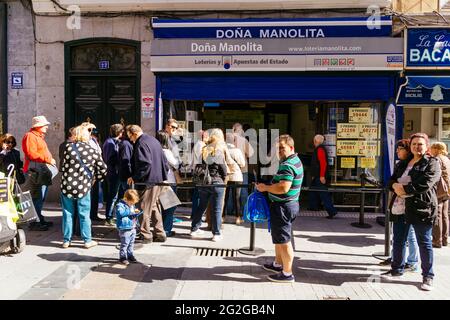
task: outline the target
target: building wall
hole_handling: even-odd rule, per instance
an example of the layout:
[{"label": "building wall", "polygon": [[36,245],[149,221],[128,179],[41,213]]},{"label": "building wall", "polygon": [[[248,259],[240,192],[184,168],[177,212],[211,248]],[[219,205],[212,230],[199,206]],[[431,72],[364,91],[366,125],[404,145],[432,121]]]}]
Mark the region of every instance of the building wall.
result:
[{"label": "building wall", "polygon": [[[150,48],[153,35],[151,30],[149,17],[129,15],[115,18],[103,17],[82,17],[80,21],[81,29],[72,29],[67,26],[69,17],[61,16],[35,16],[35,29],[34,31],[31,12],[22,6],[21,1],[9,2],[8,27],[9,36],[8,45],[9,49],[8,58],[8,76],[12,72],[24,72],[25,84],[24,89],[14,90],[8,89],[8,131],[18,137],[19,147],[21,138],[30,126],[32,117],[38,115],[45,115],[52,124],[46,139],[50,150],[58,163],[58,146],[64,140],[65,106],[65,96],[64,43],[69,41],[100,37],[109,37],[141,41],[141,93],[155,93],[155,77],[150,68]],[[198,16],[193,15],[192,18],[236,18],[261,17],[262,15],[236,12],[218,14],[211,12],[210,14]],[[298,14],[287,11],[279,11],[276,13],[263,15],[264,17],[279,18],[314,17],[319,16],[318,12]],[[155,130],[155,118],[149,119],[141,119],[141,124],[145,132],[153,134]],[[59,191],[59,181],[55,181],[49,192],[49,201],[58,201]],[[304,147],[312,137],[306,136],[301,132],[297,132],[301,152],[308,151]],[[360,13],[325,13],[319,15],[325,17],[334,16],[361,16],[365,10]]]},{"label": "building wall", "polygon": [[[81,30],[72,30],[67,27],[67,17],[48,17],[36,16],[36,40],[35,42],[31,13],[18,2],[8,3],[8,49],[8,76],[13,72],[24,72],[24,89],[8,89],[8,131],[17,137],[19,144],[18,148],[21,148],[21,139],[31,126],[31,118],[37,115],[45,115],[51,124],[46,139],[51,153],[58,163],[58,145],[64,141],[65,131],[64,125],[65,117],[65,99],[64,82],[65,78],[64,61],[64,43],[68,41],[99,37],[109,37],[141,41],[141,92],[150,93],[155,92],[155,78],[150,69],[150,42],[153,37],[149,27],[150,21],[147,17],[87,18],[81,18]],[[154,133],[155,129],[155,119],[141,119],[141,125],[145,132]],[[59,181],[55,181],[49,192],[49,201],[57,201],[59,196]]]}]

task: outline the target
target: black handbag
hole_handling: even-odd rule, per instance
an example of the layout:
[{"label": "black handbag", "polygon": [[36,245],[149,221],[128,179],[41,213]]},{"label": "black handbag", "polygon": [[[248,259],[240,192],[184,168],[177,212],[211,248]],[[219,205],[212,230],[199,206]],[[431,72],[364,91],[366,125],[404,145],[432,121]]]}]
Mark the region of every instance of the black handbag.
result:
[{"label": "black handbag", "polygon": [[36,220],[38,216],[35,208],[33,203],[31,193],[28,191],[23,192],[20,187],[16,180],[15,180],[13,198],[16,205],[16,208],[19,214],[19,219],[17,222],[18,224],[31,222]]}]

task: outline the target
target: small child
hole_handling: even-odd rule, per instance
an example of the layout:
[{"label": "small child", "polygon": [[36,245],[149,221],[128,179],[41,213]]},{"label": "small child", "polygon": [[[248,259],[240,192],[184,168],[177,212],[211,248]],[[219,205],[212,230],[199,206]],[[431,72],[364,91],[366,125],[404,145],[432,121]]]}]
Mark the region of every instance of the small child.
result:
[{"label": "small child", "polygon": [[139,196],[136,190],[130,189],[125,192],[123,199],[122,198],[116,205],[116,223],[121,242],[119,255],[119,259],[122,264],[127,265],[131,262],[136,263],[137,261],[133,254],[136,235],[136,223],[137,218],[142,212],[136,213],[140,210],[135,209],[134,205],[139,201]]}]

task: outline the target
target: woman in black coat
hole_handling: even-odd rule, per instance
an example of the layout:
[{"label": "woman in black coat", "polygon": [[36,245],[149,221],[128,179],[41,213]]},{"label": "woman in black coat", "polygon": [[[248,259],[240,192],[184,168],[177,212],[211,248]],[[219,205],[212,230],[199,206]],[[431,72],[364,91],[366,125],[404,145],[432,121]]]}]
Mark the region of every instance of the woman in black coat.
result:
[{"label": "woman in black coat", "polygon": [[[413,157],[407,164],[408,176],[409,178],[401,183],[397,182],[391,185],[397,196],[401,196],[405,198],[405,221],[407,225],[411,225],[414,229],[419,247],[423,280],[420,288],[429,292],[432,288],[432,281],[434,276],[433,267],[432,231],[433,221],[437,215],[438,204],[436,193],[436,185],[439,180],[441,173],[440,166],[438,160],[427,154],[429,143],[428,136],[423,133],[416,133],[411,136],[410,141],[410,146]],[[399,248],[394,248],[393,267],[395,262],[403,263],[403,255],[407,234],[408,228],[405,228],[403,245]],[[391,270],[391,275],[395,276]]]},{"label": "woman in black coat", "polygon": [[23,171],[23,163],[20,157],[20,152],[15,148],[17,144],[14,136],[10,134],[6,133],[0,139],[1,150],[0,151],[0,171],[4,172],[7,176],[9,170],[7,169],[10,164],[13,164],[15,173],[16,179],[19,184],[23,184],[25,181],[25,177]]}]

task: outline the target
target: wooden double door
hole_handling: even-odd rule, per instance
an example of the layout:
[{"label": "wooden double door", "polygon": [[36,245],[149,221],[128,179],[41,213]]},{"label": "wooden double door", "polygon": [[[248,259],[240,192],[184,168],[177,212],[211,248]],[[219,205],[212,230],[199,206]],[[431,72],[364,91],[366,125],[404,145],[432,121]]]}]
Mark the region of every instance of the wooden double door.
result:
[{"label": "wooden double door", "polygon": [[116,76],[75,76],[71,78],[71,89],[71,101],[73,116],[73,126],[87,121],[95,124],[99,132],[101,142],[108,138],[110,125],[117,123],[128,124],[139,124],[139,115],[137,93],[137,82],[136,77]]}]

